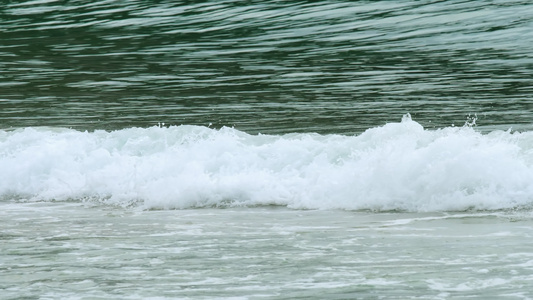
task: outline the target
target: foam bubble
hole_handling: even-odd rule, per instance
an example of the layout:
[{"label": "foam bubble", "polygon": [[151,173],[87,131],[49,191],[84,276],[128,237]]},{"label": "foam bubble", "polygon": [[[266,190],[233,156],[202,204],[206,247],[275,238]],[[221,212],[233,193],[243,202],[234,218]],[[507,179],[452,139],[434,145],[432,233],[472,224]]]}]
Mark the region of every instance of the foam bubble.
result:
[{"label": "foam bubble", "polygon": [[271,135],[252,135],[230,128],[214,129],[196,126],[132,128],[109,132],[104,131],[86,132],[54,128],[26,128],[0,133],[0,197],[46,201],[57,201],[87,199],[121,206],[138,205],[147,209],[161,208],[165,209],[216,206],[282,205],[298,209],[351,209],[429,211],[446,211],[472,209],[489,210],[505,209],[531,205],[533,200],[533,132],[515,133],[500,131],[482,134],[469,127],[453,127],[428,131],[407,116],[400,122],[370,129],[356,136],[305,134]]}]

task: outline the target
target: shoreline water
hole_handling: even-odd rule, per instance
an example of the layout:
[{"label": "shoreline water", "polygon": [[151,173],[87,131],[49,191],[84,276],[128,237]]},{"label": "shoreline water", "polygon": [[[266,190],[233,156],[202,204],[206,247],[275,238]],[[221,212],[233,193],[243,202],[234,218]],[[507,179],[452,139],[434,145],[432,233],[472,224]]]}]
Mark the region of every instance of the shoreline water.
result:
[{"label": "shoreline water", "polygon": [[470,297],[516,299],[532,297],[533,291],[525,288],[533,277],[533,257],[531,253],[533,221],[531,212],[384,213],[358,212],[331,210],[296,210],[264,207],[223,209],[143,210],[117,208],[79,203],[31,203],[1,202],[2,235],[1,258],[3,299],[28,298],[96,299],[114,297],[132,299],[160,298],[283,299],[303,297],[312,299],[329,298],[394,298],[413,299],[419,297],[438,299]]}]

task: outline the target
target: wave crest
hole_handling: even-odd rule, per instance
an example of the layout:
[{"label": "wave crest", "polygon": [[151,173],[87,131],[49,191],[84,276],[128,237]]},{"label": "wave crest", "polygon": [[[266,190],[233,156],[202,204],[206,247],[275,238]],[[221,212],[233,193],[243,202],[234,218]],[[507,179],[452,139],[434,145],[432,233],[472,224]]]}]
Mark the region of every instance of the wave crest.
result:
[{"label": "wave crest", "polygon": [[232,128],[213,129],[197,126],[133,128],[110,132],[102,131],[89,132],[52,128],[26,128],[13,131],[0,131],[0,191],[2,199],[21,198],[44,201],[63,201],[71,199],[91,199],[109,204],[126,206],[135,205],[147,209],[165,209],[207,207],[279,205],[297,209],[399,210],[414,211],[452,211],[469,209],[492,210],[529,206],[533,203],[533,132],[516,133],[497,131],[484,135],[467,126],[427,130],[407,116],[402,121],[370,129],[356,136],[305,134],[269,135],[250,135]]}]

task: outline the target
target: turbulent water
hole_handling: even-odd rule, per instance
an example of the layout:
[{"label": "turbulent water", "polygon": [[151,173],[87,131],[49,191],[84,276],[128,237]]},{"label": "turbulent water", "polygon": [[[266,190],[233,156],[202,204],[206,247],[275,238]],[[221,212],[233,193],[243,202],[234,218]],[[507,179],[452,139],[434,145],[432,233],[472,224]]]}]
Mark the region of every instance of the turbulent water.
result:
[{"label": "turbulent water", "polygon": [[533,132],[515,133],[497,131],[484,135],[468,127],[428,131],[405,115],[402,123],[390,123],[382,127],[370,129],[356,136],[306,134],[268,135],[250,135],[228,127],[218,130],[195,126],[135,128],[112,131],[81,132],[67,129],[29,128],[7,132],[0,135],[0,170],[0,194],[10,197],[44,201],[77,199],[101,201],[122,206],[136,204],[146,208],[178,208],[274,205],[302,208],[432,211],[476,209],[504,209],[533,206]]},{"label": "turbulent water", "polygon": [[213,299],[294,299],[467,298],[532,299],[533,256],[530,252],[533,203],[533,4],[529,1],[203,1],[88,1],[32,0],[0,3],[0,250],[0,299]]}]

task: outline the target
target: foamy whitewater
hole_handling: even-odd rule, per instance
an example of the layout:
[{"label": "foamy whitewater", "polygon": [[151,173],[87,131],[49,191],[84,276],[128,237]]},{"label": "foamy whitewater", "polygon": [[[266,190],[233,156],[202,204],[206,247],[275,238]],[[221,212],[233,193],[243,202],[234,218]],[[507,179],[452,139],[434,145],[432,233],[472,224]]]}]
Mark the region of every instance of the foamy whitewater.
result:
[{"label": "foamy whitewater", "polygon": [[418,212],[432,211],[494,210],[532,207],[533,201],[533,132],[495,131],[484,135],[471,126],[426,130],[407,114],[402,121],[370,129],[357,136],[306,134],[269,135],[251,135],[232,128],[213,129],[199,126],[157,126],[149,128],[132,128],[115,131],[80,132],[75,130],[54,128],[27,128],[0,132],[0,198],[33,201],[89,201],[121,206],[132,206],[144,209],[178,209],[204,207],[266,206],[277,205],[297,209],[334,209],[387,211],[394,210]]}]

